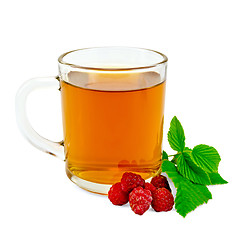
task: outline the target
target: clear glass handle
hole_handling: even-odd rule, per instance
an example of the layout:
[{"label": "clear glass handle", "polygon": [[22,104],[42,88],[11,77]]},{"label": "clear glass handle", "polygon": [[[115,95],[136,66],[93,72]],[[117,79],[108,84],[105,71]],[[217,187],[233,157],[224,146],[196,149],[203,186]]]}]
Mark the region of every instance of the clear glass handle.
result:
[{"label": "clear glass handle", "polygon": [[32,127],[27,117],[26,108],[26,103],[28,95],[33,91],[39,89],[47,88],[51,88],[56,90],[59,89],[59,82],[58,77],[45,77],[43,78],[37,78],[31,79],[27,81],[21,86],[16,95],[15,103],[16,113],[16,118],[18,126],[20,130],[23,135],[32,145],[41,150],[45,152],[55,156],[63,160],[65,159],[64,152],[63,141],[59,142],[54,142],[47,139],[39,135]]}]

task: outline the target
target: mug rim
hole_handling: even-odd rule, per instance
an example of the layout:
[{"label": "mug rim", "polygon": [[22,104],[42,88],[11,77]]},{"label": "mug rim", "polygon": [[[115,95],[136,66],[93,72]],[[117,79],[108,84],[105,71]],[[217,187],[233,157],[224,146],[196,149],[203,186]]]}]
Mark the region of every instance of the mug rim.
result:
[{"label": "mug rim", "polygon": [[[85,69],[85,70],[104,71],[123,71],[138,70],[151,68],[156,67],[160,65],[168,62],[168,59],[166,55],[158,51],[145,48],[136,47],[118,46],[106,46],[104,47],[94,47],[82,48],[69,51],[64,53],[59,56],[58,60],[59,64],[61,64],[76,68]],[[65,56],[71,53],[84,50],[102,48],[127,48],[143,50],[154,53],[156,53],[162,57],[163,59],[164,60],[155,63],[144,66],[136,67],[127,67],[115,68],[111,68],[101,67],[103,68],[97,67],[91,67],[83,66],[66,62],[63,59]]]}]

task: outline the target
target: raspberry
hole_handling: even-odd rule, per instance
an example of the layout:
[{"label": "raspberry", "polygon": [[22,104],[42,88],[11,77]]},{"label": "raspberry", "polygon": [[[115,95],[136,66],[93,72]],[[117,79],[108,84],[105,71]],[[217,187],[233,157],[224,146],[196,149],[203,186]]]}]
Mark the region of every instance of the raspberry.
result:
[{"label": "raspberry", "polygon": [[134,213],[141,215],[146,212],[149,208],[151,204],[152,200],[152,195],[150,190],[143,189],[142,187],[137,187],[136,189],[135,187],[129,195],[129,200],[130,206]]},{"label": "raspberry", "polygon": [[144,187],[145,183],[145,181],[140,175],[133,173],[129,172],[125,172],[122,176],[121,181],[122,190],[129,193],[130,192],[135,188],[139,186]]},{"label": "raspberry", "polygon": [[154,191],[152,195],[153,199],[151,204],[153,209],[158,212],[165,211],[170,211],[173,207],[174,203],[174,199],[173,196],[169,190],[165,188],[160,188],[155,191]]},{"label": "raspberry", "polygon": [[146,190],[150,190],[152,194],[157,188],[152,184],[147,182],[146,184],[145,182],[145,188]]},{"label": "raspberry", "polygon": [[157,188],[163,188],[163,187],[167,189],[171,192],[171,188],[170,187],[166,177],[162,175],[158,175],[154,177],[153,177],[151,181],[151,185],[152,184]]},{"label": "raspberry", "polygon": [[127,203],[128,201],[128,193],[127,193],[123,191],[122,192],[121,184],[120,182],[113,184],[108,193],[108,197],[111,202],[115,205],[123,205]]}]

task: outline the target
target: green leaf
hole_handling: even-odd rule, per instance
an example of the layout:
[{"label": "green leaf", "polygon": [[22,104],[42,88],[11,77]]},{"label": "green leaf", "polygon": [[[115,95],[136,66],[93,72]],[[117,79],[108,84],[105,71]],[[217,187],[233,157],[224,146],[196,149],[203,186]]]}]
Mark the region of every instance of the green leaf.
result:
[{"label": "green leaf", "polygon": [[221,159],[216,149],[212,147],[207,145],[201,144],[202,145],[198,145],[193,148],[192,153],[194,163],[203,169],[204,171],[209,173],[218,171],[218,166]]},{"label": "green leaf", "polygon": [[177,192],[175,200],[175,206],[176,210],[180,215],[184,217],[190,212],[197,208],[198,206],[208,202],[209,199],[212,199],[212,196],[210,192],[206,186],[195,184],[180,175],[176,168],[174,164],[168,161],[164,161],[162,165],[162,171],[167,173],[168,177],[172,180],[174,184],[177,189]]},{"label": "green leaf", "polygon": [[188,147],[185,147],[184,150],[184,152],[192,152],[192,149]]},{"label": "green leaf", "polygon": [[162,156],[162,160],[168,160],[168,154],[163,150]]},{"label": "green leaf", "polygon": [[210,177],[211,185],[222,184],[227,184],[228,182],[221,177],[219,173],[208,173],[209,179]]},{"label": "green leaf", "polygon": [[176,168],[174,164],[172,162],[168,161],[163,161],[161,168],[162,168],[162,172],[166,172],[167,173],[169,178],[171,179],[174,184],[176,188],[178,188],[180,183],[183,179],[183,177],[178,173]]},{"label": "green leaf", "polygon": [[178,117],[174,116],[170,124],[170,128],[168,132],[168,141],[172,149],[177,151],[179,152],[183,151],[183,150],[185,146],[185,138],[184,131],[181,124],[177,118]]},{"label": "green leaf", "polygon": [[182,176],[195,183],[201,184],[203,185],[207,185],[211,183],[209,177],[201,168],[194,164],[194,162],[193,162],[190,154],[186,152],[184,152],[178,156],[177,163],[177,168],[179,172]]},{"label": "green leaf", "polygon": [[177,192],[175,200],[175,206],[176,210],[180,215],[184,217],[190,212],[194,210],[199,206],[203,204],[208,202],[209,199],[213,199],[211,193],[206,186],[195,184],[187,180],[183,180],[185,181],[182,181],[177,190]]}]

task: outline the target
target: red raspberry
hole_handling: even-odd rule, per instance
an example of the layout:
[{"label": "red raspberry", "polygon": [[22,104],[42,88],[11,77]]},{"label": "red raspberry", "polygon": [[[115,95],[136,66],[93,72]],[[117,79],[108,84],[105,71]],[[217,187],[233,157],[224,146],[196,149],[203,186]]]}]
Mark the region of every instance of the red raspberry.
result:
[{"label": "red raspberry", "polygon": [[143,189],[142,187],[137,187],[136,189],[135,187],[129,195],[129,202],[130,206],[134,213],[141,215],[146,212],[149,208],[151,204],[152,200],[152,195],[150,190]]},{"label": "red raspberry", "polygon": [[122,176],[121,181],[122,190],[126,192],[130,192],[135,188],[139,186],[144,187],[145,183],[145,181],[140,175],[133,173],[129,172],[125,172]]},{"label": "red raspberry", "polygon": [[157,188],[152,184],[147,182],[146,184],[145,182],[145,188],[146,190],[150,190],[152,194]]},{"label": "red raspberry", "polygon": [[165,211],[169,211],[173,208],[174,202],[174,198],[170,191],[168,189],[164,188],[160,188],[153,192],[152,197],[153,197],[152,204],[151,204],[153,209],[158,212]]},{"label": "red raspberry", "polygon": [[167,189],[171,192],[171,189],[168,182],[166,177],[162,175],[158,175],[154,177],[151,180],[151,184],[152,184],[157,188],[163,188],[163,187]]},{"label": "red raspberry", "polygon": [[119,182],[112,185],[112,186],[108,192],[108,197],[111,202],[115,205],[123,205],[127,203],[128,201],[128,193],[127,193],[123,191],[122,192],[121,183]]}]

